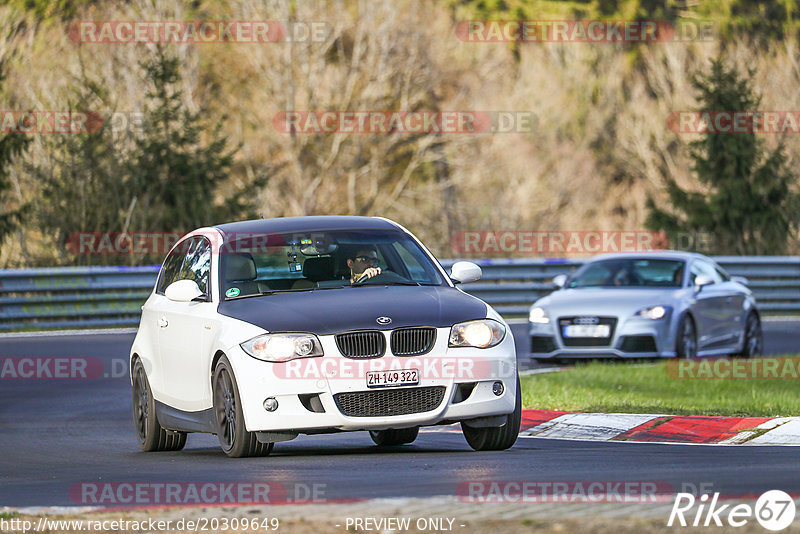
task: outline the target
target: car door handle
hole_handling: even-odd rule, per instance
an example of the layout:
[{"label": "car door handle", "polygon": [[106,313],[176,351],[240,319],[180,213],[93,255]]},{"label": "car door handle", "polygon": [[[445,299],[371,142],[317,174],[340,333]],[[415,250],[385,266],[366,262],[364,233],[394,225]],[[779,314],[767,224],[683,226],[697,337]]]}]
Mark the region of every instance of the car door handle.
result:
[{"label": "car door handle", "polygon": [[163,328],[167,327],[169,323],[168,322],[166,318],[166,317],[163,316],[159,318],[158,323],[159,327]]}]

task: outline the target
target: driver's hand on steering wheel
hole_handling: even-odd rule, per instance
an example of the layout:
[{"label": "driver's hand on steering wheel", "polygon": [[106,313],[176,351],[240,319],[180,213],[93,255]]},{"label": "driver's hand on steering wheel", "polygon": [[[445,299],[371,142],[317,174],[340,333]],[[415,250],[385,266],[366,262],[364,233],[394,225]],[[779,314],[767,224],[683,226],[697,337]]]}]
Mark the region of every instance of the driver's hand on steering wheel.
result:
[{"label": "driver's hand on steering wheel", "polygon": [[381,267],[369,267],[365,271],[355,278],[354,282],[358,283],[373,277],[381,273]]}]

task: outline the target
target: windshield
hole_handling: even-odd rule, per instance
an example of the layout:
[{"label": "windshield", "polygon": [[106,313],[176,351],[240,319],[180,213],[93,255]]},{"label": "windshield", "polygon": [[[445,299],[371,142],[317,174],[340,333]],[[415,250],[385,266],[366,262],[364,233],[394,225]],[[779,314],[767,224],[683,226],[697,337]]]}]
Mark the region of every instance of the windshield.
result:
[{"label": "windshield", "polygon": [[[373,284],[390,285],[447,285],[445,281],[435,265],[411,237],[401,231],[358,230],[319,231],[239,236],[227,241],[221,249],[221,291],[226,300],[270,293],[351,287]],[[380,269],[379,275],[354,283],[366,268]]]},{"label": "windshield", "polygon": [[565,287],[570,288],[597,287],[673,287],[677,288],[682,286],[683,275],[685,262],[680,260],[646,259],[627,258],[623,259],[612,259],[593,262],[587,264],[577,271],[568,281]]}]

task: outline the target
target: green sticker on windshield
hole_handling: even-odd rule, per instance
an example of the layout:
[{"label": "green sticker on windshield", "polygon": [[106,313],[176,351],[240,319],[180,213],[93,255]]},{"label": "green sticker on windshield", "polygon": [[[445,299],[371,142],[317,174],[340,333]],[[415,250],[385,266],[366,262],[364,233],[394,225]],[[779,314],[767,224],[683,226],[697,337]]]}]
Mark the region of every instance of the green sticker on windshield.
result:
[{"label": "green sticker on windshield", "polygon": [[235,288],[231,288],[226,291],[225,295],[230,298],[238,296],[240,294],[240,290],[239,289],[234,287]]}]

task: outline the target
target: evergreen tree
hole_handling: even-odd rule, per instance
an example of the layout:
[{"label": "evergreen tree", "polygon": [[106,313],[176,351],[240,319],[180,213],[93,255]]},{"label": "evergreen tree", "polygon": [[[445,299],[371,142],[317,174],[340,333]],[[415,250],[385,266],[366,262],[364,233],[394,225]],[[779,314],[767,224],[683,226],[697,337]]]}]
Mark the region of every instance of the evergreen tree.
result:
[{"label": "evergreen tree", "polygon": [[[103,114],[108,121],[99,132],[71,135],[55,135],[44,140],[46,159],[29,169],[41,189],[42,202],[38,203],[35,211],[38,224],[58,243],[74,251],[74,235],[82,232],[111,233],[183,233],[199,227],[253,216],[253,193],[266,182],[260,176],[250,182],[250,190],[238,190],[226,197],[220,187],[226,185],[236,149],[229,149],[219,127],[209,128],[202,109],[194,113],[187,109],[182,95],[179,60],[161,50],[140,65],[150,87],[143,102],[141,130],[114,133],[110,120],[115,113],[107,104],[113,99],[103,84],[91,79],[84,73],[69,109],[84,110],[105,110]],[[73,264],[126,264],[159,263],[163,258],[161,251],[152,255],[98,254],[71,254],[64,251],[58,258]],[[127,116],[127,125],[137,122],[135,114]]]},{"label": "evergreen tree", "polygon": [[[78,234],[84,232],[110,233],[132,230],[124,227],[134,196],[129,189],[124,162],[130,149],[120,143],[111,130],[111,125],[107,122],[100,127],[88,127],[89,132],[41,136],[42,154],[27,170],[39,187],[41,201],[36,203],[32,211],[34,223],[52,238],[54,246],[66,246],[66,250],[61,249],[56,257],[45,260],[78,265],[128,263],[137,260],[117,255],[93,255],[82,253],[75,254],[74,241]],[[79,83],[74,84],[66,109],[89,112],[108,121],[113,116],[107,104],[112,98],[105,84],[91,77],[85,70],[81,70]]]},{"label": "evergreen tree", "polygon": [[[1,246],[6,236],[11,233],[20,225],[23,215],[27,210],[27,206],[21,206],[15,209],[9,209],[9,203],[8,194],[12,186],[8,173],[8,168],[13,158],[23,152],[31,140],[23,134],[11,133],[0,137],[0,244]],[[0,61],[0,87],[5,78],[3,69],[4,65]]]},{"label": "evergreen tree", "polygon": [[[767,150],[763,141],[751,131],[747,133],[708,133],[689,145],[695,175],[707,191],[701,192],[683,190],[674,180],[667,181],[667,191],[672,210],[659,209],[651,197],[646,201],[649,212],[646,224],[651,230],[664,230],[668,232],[708,232],[715,236],[715,253],[749,255],[785,253],[790,238],[800,222],[800,197],[795,186],[798,178],[787,165],[787,159],[782,144],[772,151]],[[694,75],[693,85],[700,93],[701,111],[758,111],[761,99],[752,88],[752,71],[743,77],[733,68],[728,68],[721,57],[713,61],[707,74]]]},{"label": "evergreen tree", "polygon": [[[239,190],[225,197],[220,196],[220,186],[226,184],[237,148],[229,149],[220,124],[210,127],[201,110],[196,112],[186,109],[181,89],[180,59],[170,55],[160,46],[154,56],[141,64],[149,84],[145,108],[144,132],[136,141],[132,156],[128,162],[128,173],[140,200],[138,214],[141,224],[154,231],[184,231],[237,218],[252,217],[254,190],[264,184],[263,178],[249,185],[250,190]],[[202,139],[205,132],[208,141]]]}]

